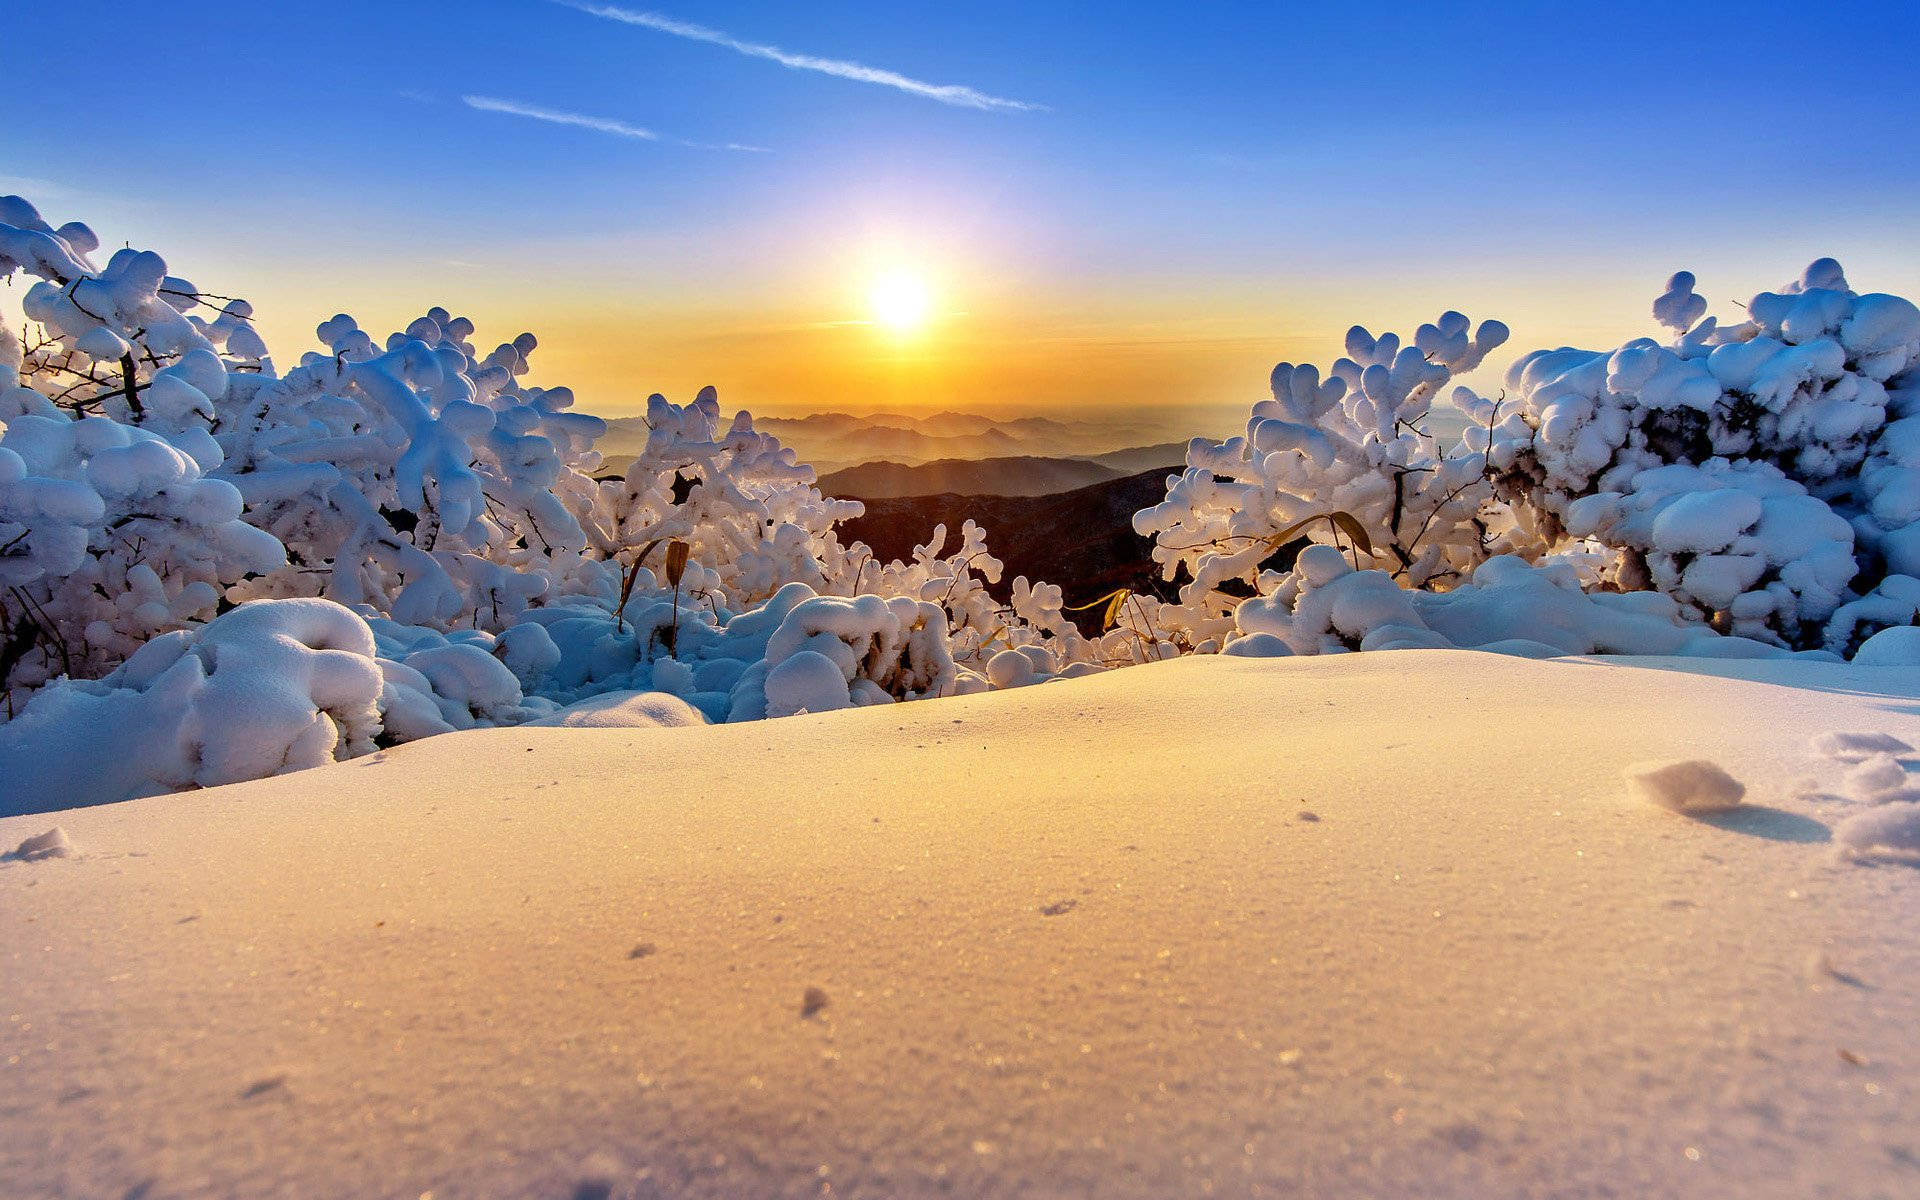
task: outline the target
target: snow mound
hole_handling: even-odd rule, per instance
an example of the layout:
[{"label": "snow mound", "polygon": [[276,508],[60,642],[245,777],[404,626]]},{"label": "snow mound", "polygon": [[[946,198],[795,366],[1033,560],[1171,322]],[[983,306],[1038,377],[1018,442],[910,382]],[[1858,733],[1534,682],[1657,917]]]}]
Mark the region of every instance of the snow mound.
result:
[{"label": "snow mound", "polygon": [[99,803],[196,786],[214,786],[310,767],[374,748],[382,683],[373,636],[365,621],[340,605],[318,599],[286,599],[241,606],[193,631],[177,631],[155,638],[102,681],[60,681],[37,692],[19,716],[0,727],[0,813],[41,798],[59,796],[75,804]]},{"label": "snow mound", "polygon": [[842,673],[842,667],[825,654],[814,650],[799,650],[789,655],[767,673],[765,682],[766,712],[771,717],[832,711],[848,707],[853,703],[848,694],[848,682]]},{"label": "snow mound", "polygon": [[553,711],[550,700],[523,697],[515,674],[485,648],[493,639],[473,630],[461,641],[426,630],[405,630],[409,641],[397,641],[390,621],[378,629],[352,610],[322,598],[284,598],[243,604],[197,628],[173,631],[152,639],[115,671],[98,681],[57,680],[36,692],[17,717],[0,725],[0,814],[99,804],[196,787],[211,787],[318,766],[389,745],[458,729],[517,724]]},{"label": "snow mound", "polygon": [[529,723],[539,727],[596,728],[675,728],[705,725],[709,722],[700,711],[680,698],[666,693],[625,690],[600,694],[566,707],[548,717]]},{"label": "snow mound", "polygon": [[1920,627],[1909,625],[1886,627],[1863,642],[1852,660],[1857,665],[1883,667],[1920,667]]},{"label": "snow mound", "polygon": [[1630,793],[1639,801],[1688,815],[1701,815],[1729,811],[1740,806],[1746,787],[1716,764],[1705,760],[1687,760],[1664,764],[1637,764],[1626,769],[1625,776]]}]

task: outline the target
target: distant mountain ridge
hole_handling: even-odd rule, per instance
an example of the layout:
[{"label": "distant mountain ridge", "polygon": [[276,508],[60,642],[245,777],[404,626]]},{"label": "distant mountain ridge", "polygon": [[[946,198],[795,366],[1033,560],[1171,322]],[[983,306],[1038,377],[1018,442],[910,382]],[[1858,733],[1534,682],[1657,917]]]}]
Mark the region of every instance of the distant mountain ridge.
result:
[{"label": "distant mountain ridge", "polygon": [[1030,496],[1050,495],[1118,477],[1120,470],[1089,459],[1017,456],[977,459],[944,459],[913,465],[889,461],[869,462],[822,476],[817,483],[825,495],[876,498],[937,495],[943,493]]},{"label": "distant mountain ridge", "polygon": [[1176,441],[1123,449],[1094,456],[1089,460],[1112,469],[1118,475],[1132,475],[1145,471],[1165,468],[1176,471],[1184,467],[1188,441]]},{"label": "distant mountain ridge", "polygon": [[[1184,445],[1157,441],[1166,436],[1165,423],[1110,417],[1071,420],[1046,416],[994,417],[948,410],[920,416],[891,412],[860,416],[837,412],[816,413],[801,417],[758,416],[754,426],[777,437],[825,475],[843,467],[882,461],[913,467],[943,460],[972,460],[1023,457],[1101,461],[1101,457],[1157,445]],[[610,418],[599,448],[611,469],[617,470],[643,450],[649,431],[643,417]],[[1139,467],[1135,459],[1105,463],[1121,474]]]}]

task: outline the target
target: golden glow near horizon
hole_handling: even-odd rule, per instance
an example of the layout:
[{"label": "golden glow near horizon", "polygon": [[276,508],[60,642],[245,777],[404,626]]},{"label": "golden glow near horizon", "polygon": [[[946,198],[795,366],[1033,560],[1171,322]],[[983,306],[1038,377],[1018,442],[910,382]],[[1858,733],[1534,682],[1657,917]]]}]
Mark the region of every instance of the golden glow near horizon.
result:
[{"label": "golden glow near horizon", "polygon": [[868,295],[869,313],[876,324],[902,336],[918,332],[927,324],[932,314],[932,297],[930,288],[922,277],[904,270],[896,270],[882,275],[871,284]]},{"label": "golden glow near horizon", "polygon": [[[677,260],[669,245],[622,246],[613,283],[582,296],[571,273],[523,282],[499,263],[384,274],[310,265],[286,274],[213,265],[196,282],[252,301],[281,371],[315,347],[314,326],[337,311],[351,312],[379,340],[437,303],[474,320],[481,352],[530,330],[540,339],[529,383],[572,388],[582,410],[609,416],[640,415],[653,391],[684,404],[706,384],[718,387],[723,404],[767,415],[847,410],[1029,412],[1060,416],[1113,408],[1163,410],[1167,439],[1230,431],[1266,389],[1274,362],[1332,363],[1349,324],[1406,332],[1446,308],[1506,319],[1516,332],[1510,346],[1615,345],[1646,330],[1637,278],[1602,279],[1573,293],[1532,277],[1440,283],[1404,278],[1391,287],[1368,275],[1317,281],[1310,290],[1264,280],[1259,286],[1175,276],[1075,275],[964,229],[849,229],[834,237],[744,243],[740,258],[778,263],[777,271],[755,273],[735,261]],[[1507,359],[1498,354],[1478,388],[1492,395]]]}]

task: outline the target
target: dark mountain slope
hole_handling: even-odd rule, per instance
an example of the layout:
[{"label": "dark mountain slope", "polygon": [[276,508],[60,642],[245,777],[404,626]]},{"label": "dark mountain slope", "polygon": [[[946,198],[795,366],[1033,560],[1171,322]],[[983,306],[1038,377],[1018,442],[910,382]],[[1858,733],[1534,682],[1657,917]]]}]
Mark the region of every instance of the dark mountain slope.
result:
[{"label": "dark mountain slope", "polygon": [[1170,467],[1119,478],[1043,498],[949,494],[913,497],[863,498],[868,513],[838,526],[842,542],[863,541],[883,560],[909,558],[915,545],[925,543],[935,525],[944,522],[949,528],[948,552],[957,544],[957,531],[968,518],[985,528],[989,549],[1006,564],[1003,580],[990,591],[1004,600],[1017,575],[1061,585],[1069,604],[1083,603],[1120,585],[1148,593],[1171,587],[1158,582],[1158,568],[1151,560],[1149,540],[1133,532],[1132,513],[1164,499],[1166,478],[1179,468]]}]

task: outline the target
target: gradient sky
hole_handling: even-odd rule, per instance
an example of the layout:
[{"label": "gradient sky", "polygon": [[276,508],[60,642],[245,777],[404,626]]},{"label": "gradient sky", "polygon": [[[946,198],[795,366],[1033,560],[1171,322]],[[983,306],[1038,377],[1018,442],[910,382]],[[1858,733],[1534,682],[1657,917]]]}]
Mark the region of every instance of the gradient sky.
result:
[{"label": "gradient sky", "polygon": [[[1859,289],[1920,293],[1920,9],[1913,4],[1485,4],[1444,16],[1436,5],[1243,3],[625,4],[626,21],[553,1],[28,3],[23,23],[62,33],[0,76],[0,190],[25,193],[51,221],[88,220],[108,243],[151,247],[205,290],[249,296],[283,365],[311,346],[317,321],[342,310],[383,333],[436,303],[475,317],[488,344],[530,328],[541,337],[535,381],[570,384],[596,412],[632,412],[654,390],[685,400],[703,383],[755,411],[929,407],[1068,413],[1097,406],[1245,410],[1277,359],[1331,360],[1348,324],[1406,330],[1448,307],[1508,321],[1518,346],[1612,342],[1654,330],[1646,308],[1672,270],[1692,269],[1718,312],[1831,253]],[[911,338],[865,324],[870,281],[898,269],[927,278],[939,316]]]}]

